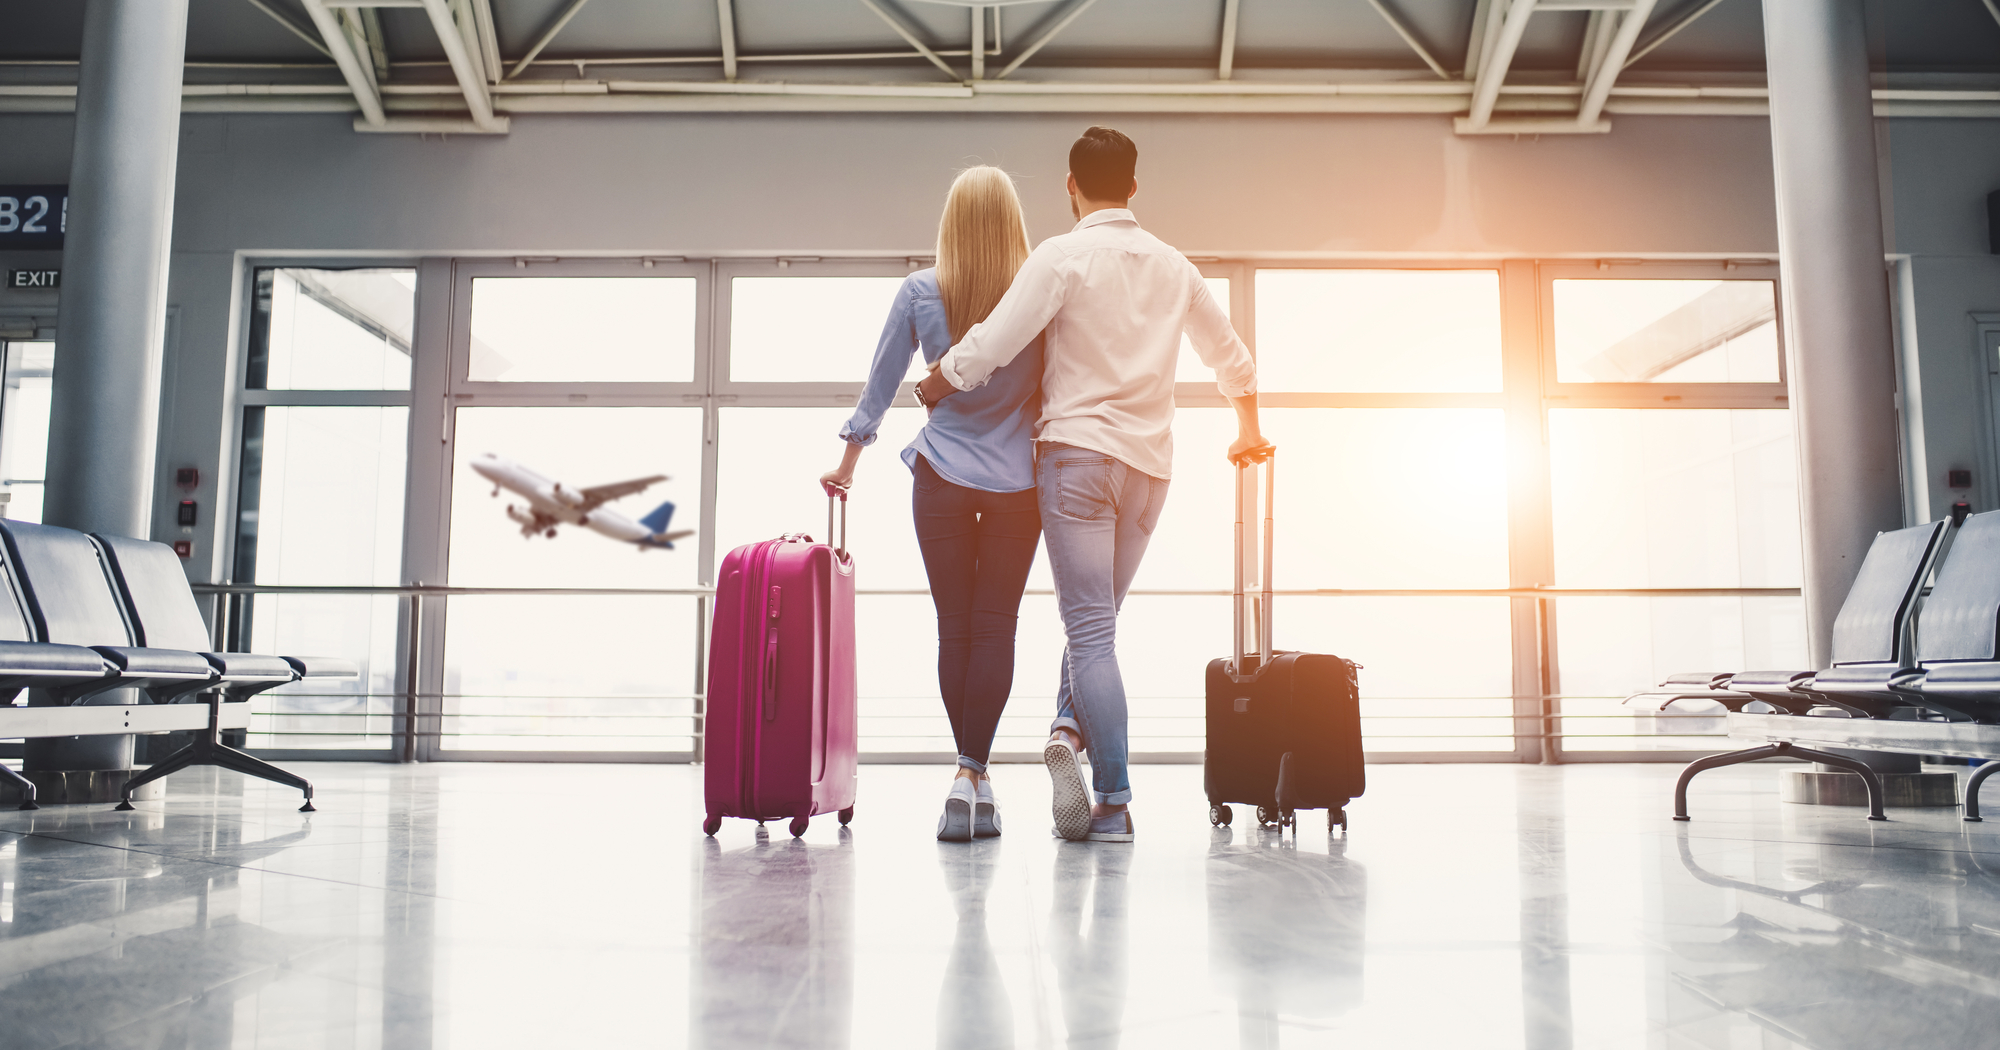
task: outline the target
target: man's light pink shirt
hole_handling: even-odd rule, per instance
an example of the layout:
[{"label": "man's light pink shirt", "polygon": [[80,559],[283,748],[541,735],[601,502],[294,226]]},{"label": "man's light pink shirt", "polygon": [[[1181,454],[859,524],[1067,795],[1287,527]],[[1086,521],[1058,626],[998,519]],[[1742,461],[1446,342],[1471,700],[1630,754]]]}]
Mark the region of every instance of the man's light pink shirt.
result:
[{"label": "man's light pink shirt", "polygon": [[1162,480],[1171,475],[1175,370],[1183,331],[1203,363],[1216,371],[1222,394],[1241,397],[1256,392],[1254,361],[1191,261],[1141,228],[1130,209],[1104,209],[1084,217],[1069,233],[1047,239],[1033,252],[994,311],[940,359],[940,373],[961,392],[984,385],[993,372],[1008,363],[1040,333],[1047,337],[1038,441],[1058,442],[1102,452]]}]

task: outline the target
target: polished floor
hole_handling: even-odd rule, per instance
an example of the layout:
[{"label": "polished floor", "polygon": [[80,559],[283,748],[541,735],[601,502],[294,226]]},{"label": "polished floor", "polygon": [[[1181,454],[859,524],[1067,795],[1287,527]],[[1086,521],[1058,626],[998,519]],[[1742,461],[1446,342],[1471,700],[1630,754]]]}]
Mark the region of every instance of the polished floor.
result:
[{"label": "polished floor", "polygon": [[166,801],[121,814],[101,805],[0,813],[0,1048],[1010,1047],[1965,1048],[2000,1044],[2000,822],[1963,825],[1953,810],[1903,810],[1874,825],[1854,811],[1777,803],[1774,765],[1715,771],[1696,783],[1693,824],[1670,822],[1671,766],[1377,766],[1344,842],[1313,813],[1298,834],[1208,827],[1197,766],[1136,769],[1138,841],[1130,846],[1063,844],[1047,837],[1047,784],[1038,766],[997,767],[1008,835],[979,845],[940,845],[930,837],[947,767],[865,767],[854,827],[819,819],[803,840],[734,820],[713,841],[699,834],[699,769],[666,766],[300,764],[317,783],[320,813],[298,814],[296,796],[214,771],[176,775]]}]

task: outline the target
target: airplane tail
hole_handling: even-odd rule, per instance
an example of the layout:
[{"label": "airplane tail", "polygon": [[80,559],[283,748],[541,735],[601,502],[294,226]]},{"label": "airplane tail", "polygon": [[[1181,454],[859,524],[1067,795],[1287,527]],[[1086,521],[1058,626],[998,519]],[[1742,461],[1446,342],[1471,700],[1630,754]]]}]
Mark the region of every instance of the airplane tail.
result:
[{"label": "airplane tail", "polygon": [[650,531],[651,535],[644,543],[673,550],[672,538],[667,536],[668,527],[675,510],[675,504],[668,500],[640,519],[640,523]]}]

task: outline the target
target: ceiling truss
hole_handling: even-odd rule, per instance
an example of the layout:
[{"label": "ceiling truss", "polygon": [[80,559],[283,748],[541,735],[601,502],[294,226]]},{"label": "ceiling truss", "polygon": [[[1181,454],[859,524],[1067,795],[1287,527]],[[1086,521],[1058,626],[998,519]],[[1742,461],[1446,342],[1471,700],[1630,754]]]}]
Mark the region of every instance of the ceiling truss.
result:
[{"label": "ceiling truss", "polygon": [[[580,59],[542,57],[589,0],[568,0],[511,65],[502,59],[490,0],[302,0],[312,25],[301,25],[269,0],[245,0],[332,60],[345,84],[188,84],[183,107],[192,110],[358,111],[356,131],[505,133],[510,112],[864,111],[1316,112],[1425,113],[1454,116],[1455,131],[1466,135],[1604,133],[1612,113],[1759,114],[1766,110],[1765,91],[1755,84],[1620,84],[1620,74],[1723,2],[1694,0],[1661,25],[1648,26],[1661,0],[1476,0],[1471,38],[1460,70],[1449,69],[1400,14],[1398,0],[1365,0],[1436,79],[1380,78],[1379,74],[1320,83],[1241,78],[1237,59],[1242,0],[1215,0],[1218,15],[1214,80],[1105,83],[1009,78],[1094,7],[1096,0],[1071,0],[1038,20],[1037,33],[1009,54],[1002,43],[1002,9],[1025,0],[926,0],[967,8],[964,44],[941,42],[906,15],[897,0],[852,0],[891,27],[909,50],[838,54],[741,54],[736,36],[734,0],[717,0],[717,54]],[[741,64],[901,59],[929,62],[944,83],[808,83],[737,79]],[[443,47],[448,65],[452,83],[395,81],[378,13],[384,7],[420,8]],[[1571,84],[1532,75],[1508,82],[1517,52],[1534,16],[1567,12],[1587,16]],[[1875,91],[1878,114],[2000,117],[2000,91]],[[716,66],[718,79],[586,80],[585,66]],[[74,88],[60,85],[0,85],[0,110],[73,107]],[[526,78],[533,67],[575,64],[575,79]],[[1999,23],[2000,0],[1978,0]]]}]

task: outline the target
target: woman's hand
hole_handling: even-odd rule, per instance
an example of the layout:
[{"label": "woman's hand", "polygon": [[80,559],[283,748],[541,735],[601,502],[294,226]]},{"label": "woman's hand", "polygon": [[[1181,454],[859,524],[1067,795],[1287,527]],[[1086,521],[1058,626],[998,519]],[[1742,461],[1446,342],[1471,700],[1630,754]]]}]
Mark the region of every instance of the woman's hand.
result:
[{"label": "woman's hand", "polygon": [[828,496],[833,496],[840,492],[844,492],[851,488],[853,477],[852,469],[837,469],[821,474],[819,481]]}]

